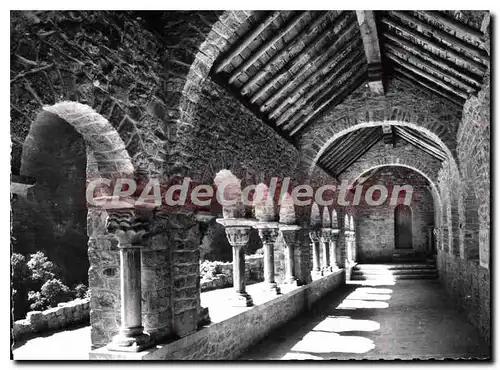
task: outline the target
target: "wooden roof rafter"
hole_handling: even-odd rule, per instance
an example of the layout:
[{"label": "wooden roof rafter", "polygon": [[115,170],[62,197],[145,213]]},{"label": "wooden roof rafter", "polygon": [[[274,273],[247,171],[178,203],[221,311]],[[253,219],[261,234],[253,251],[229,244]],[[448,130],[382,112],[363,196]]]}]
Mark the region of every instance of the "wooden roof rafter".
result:
[{"label": "wooden roof rafter", "polygon": [[308,58],[309,60],[311,51],[323,42],[332,36],[332,29],[342,28],[345,23],[349,23],[351,17],[348,12],[342,12],[334,21],[333,25],[331,27],[327,27],[308,45],[297,55],[284,65],[276,75],[258,89],[250,99],[250,103],[254,103],[281,79],[286,76],[295,65],[299,63],[305,63]]}]

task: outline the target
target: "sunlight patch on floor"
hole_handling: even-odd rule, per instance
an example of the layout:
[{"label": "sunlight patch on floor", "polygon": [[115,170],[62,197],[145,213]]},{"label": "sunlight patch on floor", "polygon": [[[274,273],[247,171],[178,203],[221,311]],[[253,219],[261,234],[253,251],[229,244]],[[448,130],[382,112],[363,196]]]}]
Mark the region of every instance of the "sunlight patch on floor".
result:
[{"label": "sunlight patch on floor", "polygon": [[375,348],[375,344],[372,340],[359,336],[344,336],[334,333],[316,332],[312,331],[307,334],[295,345],[291,349],[292,352],[297,352],[317,354],[346,353],[365,353]]},{"label": "sunlight patch on floor", "polygon": [[374,331],[380,329],[380,324],[374,321],[370,320],[352,319],[347,316],[330,316],[326,318],[313,328],[314,331],[336,332],[357,331]]}]

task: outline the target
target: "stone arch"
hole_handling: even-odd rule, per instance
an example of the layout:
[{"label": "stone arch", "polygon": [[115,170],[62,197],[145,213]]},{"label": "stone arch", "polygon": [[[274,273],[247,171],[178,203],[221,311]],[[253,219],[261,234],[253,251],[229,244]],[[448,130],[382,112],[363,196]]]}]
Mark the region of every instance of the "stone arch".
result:
[{"label": "stone arch", "polygon": [[311,207],[310,220],[310,225],[313,227],[321,227],[322,223],[322,217],[318,204],[315,202],[313,202]]},{"label": "stone arch", "polygon": [[[202,87],[209,76],[210,71],[215,61],[229,46],[229,39],[248,19],[253,13],[245,11],[225,11],[207,28],[207,19],[202,21],[189,18],[181,21],[183,25],[176,24],[176,29],[186,26],[186,32],[195,33],[187,46],[182,47],[190,49],[183,53],[178,53],[178,45],[173,45],[171,49],[170,62],[176,69],[180,69],[180,73],[172,74],[169,79],[168,89],[175,98],[171,120],[175,127],[175,143],[171,151],[171,161],[173,165],[171,169],[172,175],[185,175],[190,169],[190,158],[185,149],[189,142],[191,136],[195,129],[193,121],[195,116]],[[182,40],[177,40],[178,43],[186,44]]]},{"label": "stone arch", "polygon": [[[64,262],[67,269],[79,276],[87,276],[92,294],[92,306],[91,321],[99,320],[101,313],[109,309],[109,304],[119,305],[119,292],[115,284],[119,270],[119,256],[114,237],[108,234],[106,228],[107,212],[101,208],[89,206],[85,198],[86,182],[95,178],[111,179],[111,186],[103,186],[96,191],[95,195],[110,195],[113,188],[113,181],[119,177],[134,178],[135,172],[131,159],[121,138],[110,122],[87,105],[72,101],[63,101],[51,106],[45,106],[32,123],[24,144],[21,156],[21,174],[34,177],[37,183],[33,189],[34,207],[33,212],[45,210],[63,237],[71,230],[72,240],[58,238],[49,244],[53,247],[62,240],[65,248],[57,253]],[[106,342],[114,333],[103,333],[98,327],[101,322],[90,331],[94,342]],[[58,158],[63,158],[63,162],[55,164],[47,160],[54,154],[62,154]],[[69,150],[77,162],[64,161],[64,152]],[[64,211],[63,224],[59,224],[57,213]],[[55,193],[61,192],[61,197],[50,197],[55,188]],[[73,182],[73,171],[78,171],[79,175]],[[65,188],[64,183],[72,180],[71,187]],[[49,178],[53,172],[62,177]],[[75,258],[79,261],[77,266],[72,266]],[[74,219],[83,220],[77,224],[72,223]],[[52,166],[54,170],[46,171],[47,166]],[[77,153],[73,150],[77,147],[82,149]],[[54,207],[49,206],[51,202],[57,202]]]},{"label": "stone arch", "polygon": [[332,228],[338,230],[340,229],[340,225],[339,227],[337,212],[335,208],[332,209],[332,214],[331,218]]},{"label": "stone arch", "polygon": [[414,163],[402,161],[386,161],[384,157],[382,161],[383,164],[373,163],[366,163],[362,168],[351,174],[349,178],[354,182],[365,173],[376,168],[389,166],[404,167],[408,168],[422,175],[429,183],[434,205],[434,214],[435,212],[434,220],[435,228],[439,228],[443,224],[442,217],[443,203],[439,189],[436,183],[437,173],[434,178],[428,173],[426,167],[422,168],[421,163]]},{"label": "stone arch", "polygon": [[81,135],[93,156],[100,176],[111,178],[115,178],[118,176],[131,177],[134,173],[134,169],[130,157],[120,136],[108,120],[88,106],[77,102],[69,101],[64,101],[53,105],[44,107],[42,112],[38,116],[31,126],[23,148],[23,152],[21,162],[21,174],[29,176],[30,170],[29,157],[32,153],[32,145],[37,145],[37,137],[45,125],[52,120],[62,120],[72,126],[77,133]]},{"label": "stone arch", "polygon": [[[438,124],[423,124],[429,121],[417,118],[416,116],[414,120],[404,121],[388,119],[386,120],[360,122],[357,117],[352,118],[345,118],[334,124],[325,127],[306,138],[301,141],[301,148],[304,153],[304,165],[307,165],[309,177],[311,175],[317,162],[325,151],[339,138],[353,131],[360,129],[385,125],[392,125],[405,126],[420,131],[439,145],[443,150],[451,161],[456,167],[455,156],[455,141],[451,136],[442,134],[443,128]],[[408,119],[413,116],[406,112]]]},{"label": "stone arch", "polygon": [[328,207],[325,206],[323,209],[322,218],[322,227],[325,228],[331,228],[332,226],[331,218],[330,213]]},{"label": "stone arch", "polygon": [[286,192],[281,200],[280,208],[279,213],[279,222],[282,223],[291,225],[296,224],[297,220],[293,200],[289,192]]}]

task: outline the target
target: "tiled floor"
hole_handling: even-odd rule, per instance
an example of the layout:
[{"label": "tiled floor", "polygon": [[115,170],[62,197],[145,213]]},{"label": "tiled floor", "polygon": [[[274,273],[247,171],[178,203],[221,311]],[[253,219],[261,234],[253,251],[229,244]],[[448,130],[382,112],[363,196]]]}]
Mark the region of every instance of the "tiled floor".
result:
[{"label": "tiled floor", "polygon": [[334,359],[403,359],[480,358],[489,357],[489,349],[480,338],[478,332],[456,309],[437,280],[415,280],[377,283],[368,281],[351,282],[340,291],[325,298],[317,308],[315,313],[304,315],[279,329],[247,352],[240,358],[244,360],[305,359],[329,360]]}]

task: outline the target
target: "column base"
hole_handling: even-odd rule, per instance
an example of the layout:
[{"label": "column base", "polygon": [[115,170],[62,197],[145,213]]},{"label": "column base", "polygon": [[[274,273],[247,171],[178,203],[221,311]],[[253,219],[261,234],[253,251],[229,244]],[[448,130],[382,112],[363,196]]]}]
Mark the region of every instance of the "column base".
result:
[{"label": "column base", "polygon": [[251,297],[248,293],[244,292],[245,293],[236,293],[230,298],[229,299],[231,306],[236,307],[249,307],[253,306],[253,301]]},{"label": "column base", "polygon": [[143,333],[133,337],[127,337],[121,333],[113,337],[112,342],[107,345],[106,348],[111,351],[130,352],[139,352],[153,346],[154,342],[149,335]]},{"label": "column base", "polygon": [[270,283],[265,290],[265,291],[275,295],[279,295],[281,294],[281,290],[279,286],[275,283]]}]

